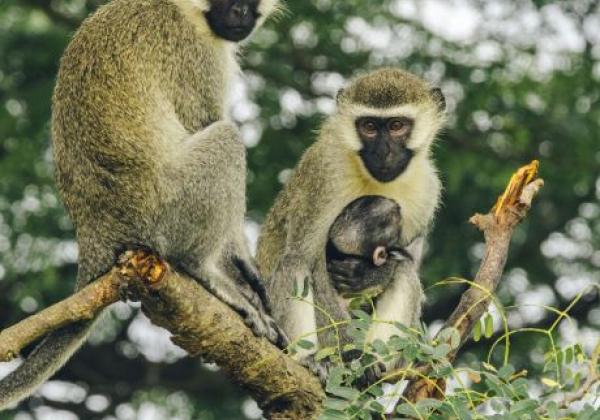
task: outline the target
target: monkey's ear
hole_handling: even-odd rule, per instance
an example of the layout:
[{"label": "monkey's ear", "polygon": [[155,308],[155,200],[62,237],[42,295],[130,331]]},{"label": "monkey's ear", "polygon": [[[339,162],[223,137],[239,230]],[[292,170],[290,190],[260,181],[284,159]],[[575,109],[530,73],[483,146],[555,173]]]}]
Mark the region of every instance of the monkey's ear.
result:
[{"label": "monkey's ear", "polygon": [[344,87],[343,89],[342,87],[338,92],[336,96],[336,101],[339,105],[340,101],[340,100],[343,95],[345,91]]},{"label": "monkey's ear", "polygon": [[446,109],[446,102],[445,97],[441,89],[439,88],[434,88],[432,89],[431,90],[431,94],[434,101],[438,106],[438,110],[443,113]]}]

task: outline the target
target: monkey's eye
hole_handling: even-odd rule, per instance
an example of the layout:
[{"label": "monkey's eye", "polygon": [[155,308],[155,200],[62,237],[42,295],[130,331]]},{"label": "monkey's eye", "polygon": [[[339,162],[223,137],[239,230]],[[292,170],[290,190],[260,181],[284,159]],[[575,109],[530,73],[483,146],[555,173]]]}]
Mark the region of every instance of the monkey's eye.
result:
[{"label": "monkey's eye", "polygon": [[361,130],[365,136],[373,138],[376,137],[378,133],[378,129],[377,125],[374,121],[370,120],[366,120],[361,123]]},{"label": "monkey's eye", "polygon": [[401,119],[393,119],[389,122],[388,127],[390,134],[394,137],[401,137],[407,135],[411,129],[411,125],[409,121]]}]

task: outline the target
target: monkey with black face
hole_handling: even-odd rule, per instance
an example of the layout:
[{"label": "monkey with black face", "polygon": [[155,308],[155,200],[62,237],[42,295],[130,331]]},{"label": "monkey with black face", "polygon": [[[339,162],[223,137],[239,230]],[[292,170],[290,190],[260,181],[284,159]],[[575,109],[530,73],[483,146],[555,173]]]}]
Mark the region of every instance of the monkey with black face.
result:
[{"label": "monkey with black face", "polygon": [[[310,350],[298,349],[297,358],[308,361],[319,348],[336,345],[331,333],[315,333],[336,321],[348,320],[350,316],[340,301],[341,296],[327,270],[326,251],[332,225],[348,205],[358,198],[376,195],[392,200],[402,209],[398,249],[405,248],[410,256],[393,267],[391,281],[376,299],[374,317],[379,320],[400,322],[408,326],[416,324],[421,311],[422,291],[418,274],[424,240],[439,202],[441,187],[431,155],[431,145],[444,120],[445,102],[440,90],[429,87],[427,83],[412,74],[396,69],[382,69],[357,78],[338,94],[336,112],[324,122],[316,143],[307,150],[290,180],[281,192],[266,219],[259,241],[257,259],[261,271],[268,280],[267,290],[273,305],[273,315],[291,340],[301,338],[314,342]],[[366,337],[369,342],[379,339],[385,341],[398,332],[392,322],[374,322]],[[346,277],[360,289],[366,280],[359,271],[346,267],[342,258],[342,268],[329,266],[334,280]],[[294,290],[302,290],[306,278],[310,287],[305,301],[291,299]]]},{"label": "monkey with black face", "polygon": [[[74,223],[79,247],[77,290],[110,270],[120,250],[141,246],[155,251],[176,268],[196,279],[217,297],[237,311],[256,334],[277,342],[279,336],[261,301],[261,285],[244,236],[246,159],[245,149],[235,125],[225,119],[231,78],[239,71],[236,59],[237,42],[247,38],[277,7],[277,0],[115,0],[101,8],[83,23],[62,58],[53,100],[52,133],[57,185],[66,208]],[[57,370],[83,342],[91,327],[91,322],[60,329],[47,337],[19,368],[0,382],[0,409],[25,397]]]}]

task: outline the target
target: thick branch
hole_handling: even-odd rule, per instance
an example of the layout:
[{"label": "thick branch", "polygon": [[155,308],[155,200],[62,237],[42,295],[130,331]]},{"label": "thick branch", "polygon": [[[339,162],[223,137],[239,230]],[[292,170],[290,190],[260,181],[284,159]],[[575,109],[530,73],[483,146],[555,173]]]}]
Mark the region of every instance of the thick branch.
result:
[{"label": "thick branch", "polygon": [[259,403],[267,418],[304,419],[314,418],[320,409],[324,396],[320,383],[317,378],[270,343],[265,339],[257,339],[245,325],[240,317],[196,282],[169,270],[163,280],[150,287],[141,298],[143,311],[155,324],[163,327],[173,333],[173,342],[193,355],[200,355],[206,360],[217,363],[231,378],[244,386]]},{"label": "thick branch", "polygon": [[233,380],[245,387],[258,402],[267,418],[280,419],[308,419],[316,417],[324,399],[324,393],[318,379],[266,340],[255,337],[237,314],[190,278],[178,274],[154,256],[143,251],[127,252],[119,265],[108,274],[72,296],[0,333],[0,360],[6,361],[12,359],[27,345],[44,335],[62,326],[85,319],[91,319],[125,293],[129,297],[142,302],[142,308],[152,321],[173,333],[173,341],[192,355],[199,355],[208,360],[216,362]]},{"label": "thick branch", "polygon": [[[505,191],[489,214],[485,215],[475,215],[470,221],[484,233],[486,245],[486,251],[473,285],[463,294],[457,307],[446,322],[443,329],[453,328],[458,331],[461,339],[458,347],[454,349],[448,356],[449,362],[455,360],[458,352],[464,343],[468,340],[474,325],[486,311],[502,276],[506,262],[510,243],[514,229],[519,222],[524,219],[531,205],[533,199],[543,185],[543,181],[537,178],[539,163],[536,161],[518,170],[511,179]],[[405,392],[405,397],[412,401],[416,401],[436,395],[437,385],[434,381],[426,379],[419,379],[411,381]],[[419,373],[426,375],[433,369],[431,365],[421,365],[416,368]]]}]

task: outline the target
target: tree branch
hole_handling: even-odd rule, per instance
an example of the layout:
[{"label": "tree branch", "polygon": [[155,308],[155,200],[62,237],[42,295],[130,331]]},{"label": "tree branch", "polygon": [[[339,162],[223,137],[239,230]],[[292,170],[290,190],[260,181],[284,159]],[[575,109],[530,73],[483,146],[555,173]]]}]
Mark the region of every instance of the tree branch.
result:
[{"label": "tree branch", "polygon": [[94,318],[105,308],[119,300],[119,282],[116,268],[108,274],[102,277],[77,293],[56,304],[49,307],[0,332],[0,362],[7,362],[15,359],[24,347],[56,329],[79,321],[90,320]]},{"label": "tree branch", "polygon": [[[488,214],[484,215],[477,214],[469,221],[483,232],[486,244],[486,251],[478,272],[471,287],[464,292],[457,307],[446,322],[442,329],[453,328],[457,330],[460,336],[460,345],[452,350],[448,355],[449,362],[454,361],[460,349],[469,338],[474,325],[486,311],[502,276],[507,258],[510,243],[514,229],[526,216],[533,200],[543,185],[543,180],[537,178],[539,162],[534,160],[532,163],[519,169],[512,177],[503,195],[499,197],[496,204]],[[411,401],[418,401],[422,399],[437,396],[440,385],[434,380],[423,378],[411,381],[404,392],[404,396]],[[433,366],[424,364],[416,367],[418,374],[426,375],[431,372]]]},{"label": "tree branch", "polygon": [[[120,260],[118,265],[110,272],[74,295],[0,333],[0,361],[12,360],[26,346],[47,333],[67,324],[93,318],[123,295],[142,302],[142,309],[155,324],[165,328],[173,334],[173,342],[194,356],[199,355],[208,360],[216,362],[231,378],[246,388],[264,410],[265,417],[276,419],[308,419],[316,417],[325,398],[319,380],[265,339],[256,338],[238,315],[193,280],[177,273],[155,256],[145,251],[128,251]],[[462,346],[467,340],[474,325],[487,309],[500,280],[506,261],[510,242],[514,228],[526,215],[533,199],[543,185],[543,180],[536,179],[539,162],[535,161],[521,169],[513,176],[505,192],[498,200],[490,214],[474,216],[470,221],[484,232],[486,243],[486,253],[473,284],[463,295],[457,307],[445,325],[459,331]],[[415,401],[435,395],[440,386],[430,379],[416,379],[411,382],[405,392],[407,399]],[[420,374],[427,375],[433,368],[428,365],[420,365],[415,368]],[[450,361],[455,360],[460,346],[449,354]]]},{"label": "tree branch", "polygon": [[93,318],[124,294],[133,300],[141,301],[143,311],[154,323],[167,329],[173,334],[172,341],[193,356],[201,355],[204,359],[216,362],[228,376],[247,389],[263,410],[265,417],[275,419],[310,419],[317,416],[325,395],[317,378],[266,340],[255,337],[238,315],[189,277],[178,274],[156,257],[143,251],[130,251],[125,254],[113,270],[76,294],[5,330],[0,333],[0,360],[7,361],[17,356],[21,349],[47,333],[67,324]]}]

